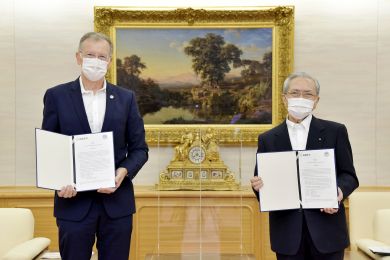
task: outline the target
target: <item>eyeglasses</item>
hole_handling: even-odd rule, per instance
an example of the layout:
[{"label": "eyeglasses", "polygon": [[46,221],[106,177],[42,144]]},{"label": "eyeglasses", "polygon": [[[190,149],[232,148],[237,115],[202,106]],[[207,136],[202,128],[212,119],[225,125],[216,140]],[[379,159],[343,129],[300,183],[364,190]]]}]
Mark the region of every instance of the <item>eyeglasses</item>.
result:
[{"label": "eyeglasses", "polygon": [[313,92],[302,91],[298,91],[294,90],[286,93],[288,94],[286,95],[292,96],[290,97],[298,98],[302,96],[303,98],[308,99],[313,99],[318,95],[311,93]]},{"label": "eyeglasses", "polygon": [[81,56],[84,58],[98,58],[100,60],[108,62],[110,58],[111,57],[109,57],[102,55],[97,55],[90,53],[83,53],[80,51]]}]

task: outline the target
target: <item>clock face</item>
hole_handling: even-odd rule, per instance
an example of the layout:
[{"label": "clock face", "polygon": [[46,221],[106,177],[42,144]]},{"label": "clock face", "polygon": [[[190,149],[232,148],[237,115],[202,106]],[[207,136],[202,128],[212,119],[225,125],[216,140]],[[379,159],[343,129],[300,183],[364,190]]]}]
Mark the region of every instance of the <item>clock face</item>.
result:
[{"label": "clock face", "polygon": [[188,157],[189,155],[189,160],[193,163],[198,164],[203,162],[205,158],[205,150],[201,147],[195,146],[197,147],[192,147],[189,151]]}]

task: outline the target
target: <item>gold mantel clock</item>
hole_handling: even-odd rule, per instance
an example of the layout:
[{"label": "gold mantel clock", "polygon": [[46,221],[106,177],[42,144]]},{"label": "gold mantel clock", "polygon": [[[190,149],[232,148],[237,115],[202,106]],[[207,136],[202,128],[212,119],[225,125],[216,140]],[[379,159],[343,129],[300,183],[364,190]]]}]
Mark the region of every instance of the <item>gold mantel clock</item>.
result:
[{"label": "gold mantel clock", "polygon": [[204,161],[206,157],[206,153],[203,147],[198,146],[194,146],[189,150],[188,157],[191,162],[195,164],[199,164],[203,162],[205,162]]},{"label": "gold mantel clock", "polygon": [[159,183],[156,185],[158,190],[239,190],[239,184],[235,182],[234,174],[229,169],[220,158],[219,147],[213,130],[210,128],[203,132],[194,132],[187,130],[182,134],[179,144],[175,146],[174,157],[164,171],[160,173]]}]

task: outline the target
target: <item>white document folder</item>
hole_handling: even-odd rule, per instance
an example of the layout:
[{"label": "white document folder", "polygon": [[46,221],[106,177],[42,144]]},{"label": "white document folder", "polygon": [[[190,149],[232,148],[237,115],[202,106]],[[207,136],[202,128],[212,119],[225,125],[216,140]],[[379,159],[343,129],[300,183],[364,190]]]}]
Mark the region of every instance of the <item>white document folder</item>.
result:
[{"label": "white document folder", "polygon": [[284,210],[301,208],[338,208],[337,190],[334,149],[321,149],[317,150],[291,151],[284,152],[257,153],[257,166],[258,176],[262,178],[264,184],[259,193],[261,211],[265,211]]},{"label": "white document folder", "polygon": [[115,162],[114,155],[113,136],[112,132],[108,132],[69,136],[39,129],[35,129],[36,149],[36,179],[37,187],[56,190],[61,190],[62,187],[69,185],[74,185],[77,191],[95,190],[101,188],[115,187]]}]

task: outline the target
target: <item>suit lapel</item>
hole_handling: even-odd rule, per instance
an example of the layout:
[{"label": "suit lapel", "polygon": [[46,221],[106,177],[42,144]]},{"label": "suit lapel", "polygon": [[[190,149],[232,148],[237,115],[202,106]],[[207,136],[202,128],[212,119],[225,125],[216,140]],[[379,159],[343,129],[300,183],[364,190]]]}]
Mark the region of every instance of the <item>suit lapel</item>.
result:
[{"label": "suit lapel", "polygon": [[107,82],[106,89],[106,107],[104,119],[101,132],[109,131],[110,128],[109,127],[111,124],[112,116],[114,112],[115,109],[114,104],[115,106],[115,101],[118,97],[116,95],[114,87],[115,89],[115,87]]},{"label": "suit lapel", "polygon": [[[306,148],[307,150],[314,149],[322,149],[325,140],[325,136],[324,132],[325,128],[318,119],[313,116],[310,126]],[[286,122],[284,121],[277,129],[275,133],[276,138],[275,139],[275,147],[281,150],[292,150],[291,142],[289,136]]]},{"label": "suit lapel", "polygon": [[83,128],[86,133],[91,133],[91,131],[85,109],[82,97],[80,83],[79,84],[79,79],[78,79],[73,82],[70,92],[71,99],[77,115]]},{"label": "suit lapel", "polygon": [[323,148],[324,140],[325,142],[325,137],[324,132],[325,128],[318,119],[313,116],[310,126],[306,148],[307,150],[314,149],[319,149]]},{"label": "suit lapel", "polygon": [[285,151],[292,150],[291,142],[289,136],[286,121],[284,121],[277,129],[277,130],[275,133],[276,138],[275,139],[275,147],[276,147],[282,151]]}]

